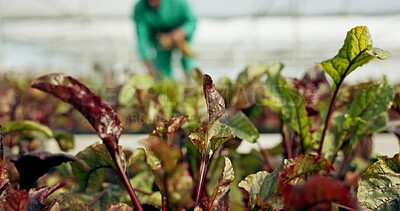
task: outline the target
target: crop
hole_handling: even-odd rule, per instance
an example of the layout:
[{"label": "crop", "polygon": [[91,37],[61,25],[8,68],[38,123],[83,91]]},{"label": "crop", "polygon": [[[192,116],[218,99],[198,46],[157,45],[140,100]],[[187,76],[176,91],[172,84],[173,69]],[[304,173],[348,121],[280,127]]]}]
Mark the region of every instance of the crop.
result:
[{"label": "crop", "polygon": [[[372,135],[385,130],[399,135],[398,129],[386,126],[390,117],[399,113],[399,97],[385,75],[380,82],[371,82],[349,86],[344,85],[345,78],[359,67],[375,59],[385,59],[391,56],[389,52],[373,47],[367,27],[359,26],[349,31],[342,47],[336,56],[317,65],[332,79],[331,85],[323,74],[309,75],[301,80],[284,78],[281,74],[284,66],[280,62],[270,65],[258,63],[252,64],[242,72],[234,83],[226,77],[215,83],[210,76],[197,70],[191,72],[195,83],[182,90],[176,88],[174,80],[156,83],[150,76],[135,76],[122,87],[119,93],[119,104],[116,111],[82,83],[70,76],[54,73],[40,77],[32,83],[32,87],[50,94],[71,105],[85,117],[102,141],[88,147],[75,156],[28,150],[33,140],[39,138],[46,140],[54,137],[61,145],[71,145],[69,133],[54,131],[44,124],[27,120],[2,122],[2,137],[14,136],[4,148],[1,140],[0,178],[0,209],[11,210],[84,210],[88,209],[107,210],[237,210],[352,210],[360,209],[375,210],[399,210],[400,153],[392,157],[379,157],[371,153]],[[242,141],[253,143],[259,142],[259,134],[256,126],[267,110],[277,116],[282,142],[274,148],[254,150],[248,153],[240,153],[236,150]],[[123,130],[119,114],[145,115],[142,123],[153,130],[143,142],[146,148],[140,148],[132,152],[122,149],[118,142]],[[128,118],[122,120],[128,124],[136,124]]]}]

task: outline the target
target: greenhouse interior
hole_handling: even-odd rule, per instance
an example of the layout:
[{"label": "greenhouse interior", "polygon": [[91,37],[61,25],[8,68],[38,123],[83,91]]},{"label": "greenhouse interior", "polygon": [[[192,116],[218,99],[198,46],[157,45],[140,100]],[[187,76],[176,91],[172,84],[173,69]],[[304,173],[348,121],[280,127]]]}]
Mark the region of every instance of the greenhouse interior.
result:
[{"label": "greenhouse interior", "polygon": [[283,210],[400,210],[400,75],[397,71],[400,61],[400,1],[344,0],[321,1],[317,0],[123,0],[116,1],[96,0],[0,0],[0,210]]}]

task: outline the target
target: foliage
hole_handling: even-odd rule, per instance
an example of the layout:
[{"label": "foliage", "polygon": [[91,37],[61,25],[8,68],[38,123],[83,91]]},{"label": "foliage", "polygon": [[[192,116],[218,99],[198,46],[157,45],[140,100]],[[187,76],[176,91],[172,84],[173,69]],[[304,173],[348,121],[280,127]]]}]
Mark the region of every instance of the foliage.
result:
[{"label": "foliage", "polygon": [[[384,59],[390,56],[389,52],[373,47],[371,37],[366,26],[352,28],[347,34],[343,46],[333,58],[318,64],[318,68],[301,79],[290,79],[282,76],[284,65],[278,62],[271,65],[260,63],[251,64],[240,73],[234,82],[227,78],[222,78],[216,82],[208,75],[197,69],[192,72],[193,84],[184,84],[171,80],[158,82],[148,75],[135,75],[118,89],[118,96],[112,102],[100,96],[77,79],[67,75],[55,73],[43,76],[33,81],[31,90],[24,92],[24,83],[13,82],[13,89],[7,89],[3,94],[5,112],[1,113],[0,204],[0,210],[221,210],[333,210],[340,209],[399,210],[399,153],[393,157],[377,157],[370,154],[371,136],[385,129],[400,136],[397,128],[387,127],[389,121],[395,120],[400,113],[398,95],[386,76],[379,82],[372,82],[348,86],[344,82],[345,78],[359,67],[375,59]],[[87,128],[90,124],[103,142],[90,145],[74,156],[59,153],[53,154],[41,151],[40,144],[54,138],[64,152],[74,148],[73,136],[67,132],[73,124]],[[251,144],[260,143],[258,130],[265,129],[267,124],[278,130],[283,142],[272,148],[253,150],[246,154],[236,152],[243,139]],[[130,130],[146,130],[150,135],[142,142],[145,147],[132,152],[117,145],[124,127]],[[25,100],[32,101],[32,116],[27,115],[28,106]],[[323,70],[333,81],[332,86],[325,77]],[[60,100],[41,93],[37,90],[51,94]],[[40,109],[40,101],[45,102]]]}]

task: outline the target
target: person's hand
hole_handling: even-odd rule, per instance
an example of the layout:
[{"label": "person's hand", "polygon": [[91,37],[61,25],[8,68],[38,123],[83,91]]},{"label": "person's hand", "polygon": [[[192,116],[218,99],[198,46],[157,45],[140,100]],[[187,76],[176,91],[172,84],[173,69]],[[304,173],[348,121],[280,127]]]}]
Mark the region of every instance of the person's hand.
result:
[{"label": "person's hand", "polygon": [[170,35],[171,39],[175,46],[177,46],[185,40],[186,36],[186,35],[183,29],[181,28],[177,28],[170,32]]}]

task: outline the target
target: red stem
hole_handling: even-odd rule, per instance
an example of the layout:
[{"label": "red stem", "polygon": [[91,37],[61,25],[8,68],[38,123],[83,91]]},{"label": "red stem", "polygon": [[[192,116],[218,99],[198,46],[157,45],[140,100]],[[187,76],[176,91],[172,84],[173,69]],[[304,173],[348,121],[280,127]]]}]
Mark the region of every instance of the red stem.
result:
[{"label": "red stem", "polygon": [[343,77],[338,84],[334,92],[332,99],[330,103],[330,105],[327,116],[325,121],[324,128],[322,133],[320,146],[318,150],[318,156],[321,157],[323,145],[324,144],[324,140],[326,133],[327,130],[329,126],[330,120],[332,116],[334,108],[334,106],[338,93],[340,87],[343,81],[344,77]]},{"label": "red stem", "polygon": [[283,134],[286,147],[287,155],[288,159],[294,158],[293,157],[293,155],[290,143],[289,144],[288,130],[287,125],[283,125]]},{"label": "red stem", "polygon": [[162,196],[162,211],[168,211],[168,207],[167,198],[166,196]]},{"label": "red stem", "polygon": [[208,155],[208,153],[205,153],[204,157],[202,159],[200,169],[200,173],[198,181],[196,197],[196,206],[200,204],[200,199],[206,175],[207,169],[208,168],[206,158]]},{"label": "red stem", "polygon": [[139,211],[143,211],[143,209],[140,204],[140,203],[137,198],[127,176],[124,171],[122,167],[120,159],[118,155],[118,151],[116,150],[115,149],[114,153],[109,153],[111,154],[115,164],[116,164],[117,168],[125,186],[131,198],[135,210]]},{"label": "red stem", "polygon": [[338,92],[344,80],[344,79],[350,70],[350,69],[356,60],[366,49],[365,49],[361,51],[360,51],[356,57],[351,61],[350,62],[349,66],[347,67],[345,71],[341,76],[341,78],[336,87],[332,98],[328,112],[327,118],[326,118],[324,127],[321,139],[320,148],[319,146],[318,154],[319,158],[321,156],[324,140],[327,128],[329,127],[330,120],[332,116],[334,106]]},{"label": "red stem", "polygon": [[337,207],[348,210],[353,211],[357,210],[355,209],[350,207],[344,206],[346,205],[336,204]]},{"label": "red stem", "polygon": [[337,157],[339,150],[341,150],[342,146],[343,147],[345,140],[349,135],[352,131],[353,130],[349,130],[344,137],[343,140],[341,140],[339,147],[336,149],[338,150],[336,150],[331,162],[333,164],[335,161]]},{"label": "red stem", "polygon": [[347,155],[345,159],[342,163],[342,165],[341,165],[339,170],[336,176],[337,179],[339,179],[344,170],[346,166],[349,162],[351,159],[353,151],[351,150],[350,150],[348,155]]}]

